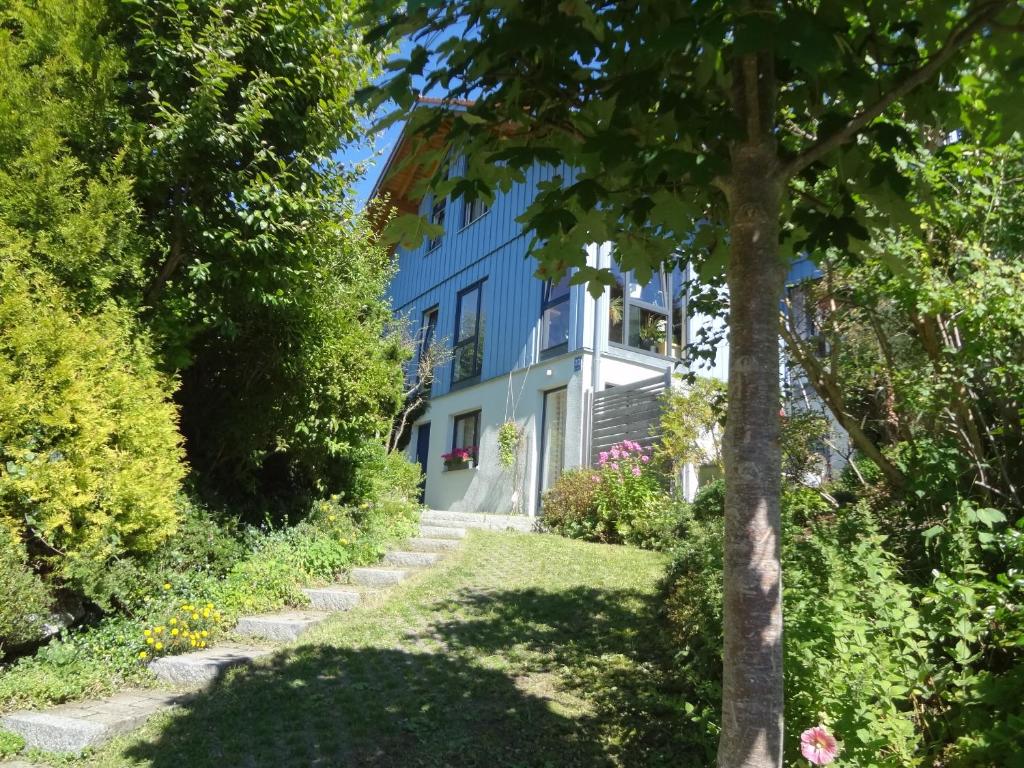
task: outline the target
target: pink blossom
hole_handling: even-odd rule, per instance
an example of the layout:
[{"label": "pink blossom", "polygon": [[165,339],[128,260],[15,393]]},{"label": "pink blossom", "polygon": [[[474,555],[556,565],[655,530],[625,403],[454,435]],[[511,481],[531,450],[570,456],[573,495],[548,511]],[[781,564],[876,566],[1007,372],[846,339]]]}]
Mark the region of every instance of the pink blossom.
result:
[{"label": "pink blossom", "polygon": [[610,454],[612,459],[619,459],[621,454],[620,455],[620,451],[617,448],[613,447]]},{"label": "pink blossom", "polygon": [[607,451],[601,451],[598,456],[599,460],[599,464],[604,465],[608,460],[609,456]]},{"label": "pink blossom", "polygon": [[641,461],[646,464],[650,462],[650,458],[648,455],[644,455],[642,456],[641,457]]},{"label": "pink blossom", "polygon": [[618,471],[620,465],[616,462],[614,462],[610,464],[611,469],[617,471]]},{"label": "pink blossom", "polygon": [[641,468],[638,466],[633,466],[631,472],[634,477],[637,477],[641,475]]},{"label": "pink blossom", "polygon": [[595,474],[591,475],[591,481],[596,483],[601,481],[600,480],[600,476]]},{"label": "pink blossom", "polygon": [[838,744],[833,735],[823,726],[819,725],[806,730],[801,735],[801,754],[814,765],[826,765],[834,761],[839,751]]}]

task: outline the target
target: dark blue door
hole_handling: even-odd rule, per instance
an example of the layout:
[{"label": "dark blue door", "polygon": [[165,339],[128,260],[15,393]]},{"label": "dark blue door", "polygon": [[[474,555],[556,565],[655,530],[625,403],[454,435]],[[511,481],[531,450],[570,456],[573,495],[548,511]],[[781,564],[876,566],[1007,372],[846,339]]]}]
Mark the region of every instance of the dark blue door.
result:
[{"label": "dark blue door", "polygon": [[416,459],[420,466],[423,473],[420,490],[420,501],[423,502],[425,498],[426,475],[428,463],[429,451],[430,423],[422,423],[417,428]]}]

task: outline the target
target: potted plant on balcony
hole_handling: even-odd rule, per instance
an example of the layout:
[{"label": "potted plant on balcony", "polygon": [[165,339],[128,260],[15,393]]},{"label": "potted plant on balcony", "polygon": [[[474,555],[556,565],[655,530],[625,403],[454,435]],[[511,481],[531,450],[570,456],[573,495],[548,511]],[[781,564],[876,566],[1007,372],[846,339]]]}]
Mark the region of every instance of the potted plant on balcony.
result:
[{"label": "potted plant on balcony", "polygon": [[476,447],[472,446],[465,448],[457,448],[450,452],[442,454],[442,459],[445,465],[445,469],[449,471],[454,470],[471,468],[474,466],[476,457]]}]

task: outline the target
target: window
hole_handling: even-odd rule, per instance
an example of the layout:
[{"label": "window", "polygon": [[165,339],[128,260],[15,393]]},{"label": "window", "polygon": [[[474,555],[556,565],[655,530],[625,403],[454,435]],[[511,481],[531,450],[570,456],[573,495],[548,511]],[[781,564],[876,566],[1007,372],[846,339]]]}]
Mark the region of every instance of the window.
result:
[{"label": "window", "polygon": [[485,214],[490,209],[488,204],[483,198],[479,197],[472,200],[466,199],[464,203],[464,217],[463,226],[467,226],[475,221]]},{"label": "window", "polygon": [[674,279],[674,275],[660,271],[652,274],[647,283],[640,283],[633,272],[622,273],[613,262],[612,269],[615,280],[610,292],[608,327],[608,337],[610,342],[664,355],[682,356],[685,345],[685,297],[680,284],[680,292],[669,305],[673,283],[683,281]]},{"label": "window", "polygon": [[568,349],[569,326],[570,296],[569,274],[556,284],[551,279],[544,283],[542,303],[541,324],[541,351],[563,351]]},{"label": "window", "polygon": [[[445,220],[447,198],[443,197],[439,198],[435,197],[431,210],[429,220],[431,224],[435,224],[443,227]],[[443,232],[429,240],[428,247],[428,251],[432,250],[439,245],[443,236]]]},{"label": "window", "polygon": [[565,387],[544,393],[541,439],[542,443],[541,454],[541,481],[539,485],[539,492],[549,489],[560,477],[564,468],[566,440],[567,389]]},{"label": "window", "polygon": [[454,423],[452,451],[467,450],[475,459],[478,450],[481,410],[459,415],[454,418]]},{"label": "window", "polygon": [[422,378],[430,375],[431,371],[427,371],[423,370],[426,357],[429,353],[436,334],[436,327],[438,319],[438,307],[434,306],[426,310],[423,315],[420,334],[418,356],[418,376]]},{"label": "window", "polygon": [[483,345],[482,292],[483,285],[481,281],[459,292],[457,302],[453,354],[452,383],[455,384],[479,377],[482,367]]}]

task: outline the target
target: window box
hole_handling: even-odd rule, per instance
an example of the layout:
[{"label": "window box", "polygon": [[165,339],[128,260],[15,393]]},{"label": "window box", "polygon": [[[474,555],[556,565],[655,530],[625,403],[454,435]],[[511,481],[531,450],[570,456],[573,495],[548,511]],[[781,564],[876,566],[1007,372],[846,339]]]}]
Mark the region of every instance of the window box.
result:
[{"label": "window box", "polygon": [[444,463],[446,471],[451,471],[463,469],[471,469],[475,467],[476,459],[476,448],[474,446],[467,448],[456,448],[448,453],[442,454],[442,459]]},{"label": "window box", "polygon": [[475,469],[475,459],[469,459],[467,460],[457,460],[445,461],[444,466],[446,472],[468,469]]}]

